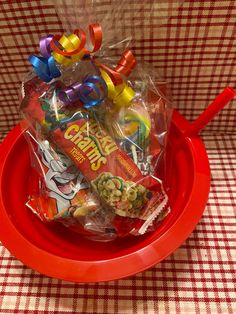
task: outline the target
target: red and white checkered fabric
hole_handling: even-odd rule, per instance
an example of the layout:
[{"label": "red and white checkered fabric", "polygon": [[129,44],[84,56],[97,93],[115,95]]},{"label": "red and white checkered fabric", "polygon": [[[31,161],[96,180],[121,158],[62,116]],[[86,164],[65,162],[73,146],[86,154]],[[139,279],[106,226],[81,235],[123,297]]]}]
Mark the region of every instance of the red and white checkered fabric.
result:
[{"label": "red and white checkered fabric", "polygon": [[[211,165],[212,178],[211,191],[206,209],[202,218],[195,230],[186,242],[173,254],[164,261],[153,268],[130,278],[107,283],[91,284],[75,284],[45,277],[27,268],[9,254],[5,248],[0,245],[0,313],[89,313],[93,314],[120,313],[143,313],[147,314],[156,313],[236,313],[236,279],[235,272],[236,250],[235,212],[236,204],[236,101],[230,103],[206,129],[203,135]],[[152,1],[148,0],[145,5],[145,9],[135,13],[136,26],[125,29],[127,33],[132,32],[134,52],[138,59],[150,62],[171,85],[174,105],[188,120],[194,120],[226,85],[235,87],[236,75],[235,55],[236,51],[236,2],[227,0],[195,1],[176,1]],[[1,50],[0,134],[1,140],[19,120],[18,112],[20,83],[26,73],[30,68],[27,59],[30,54],[38,52],[38,42],[41,35],[63,32],[63,25],[60,21],[53,5],[56,1],[31,0],[7,1],[1,0],[0,5],[0,25],[1,29],[0,40]],[[127,1],[127,10],[123,23],[127,19],[133,20],[134,9],[140,1]],[[99,0],[98,4],[101,12],[108,9],[111,1]],[[66,3],[66,0],[61,0],[57,3]]]}]

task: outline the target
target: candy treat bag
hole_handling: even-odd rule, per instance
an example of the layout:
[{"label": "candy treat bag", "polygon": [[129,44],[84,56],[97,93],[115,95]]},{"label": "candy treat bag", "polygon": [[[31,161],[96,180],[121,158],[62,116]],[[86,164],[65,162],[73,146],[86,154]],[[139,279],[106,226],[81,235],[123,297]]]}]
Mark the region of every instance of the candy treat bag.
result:
[{"label": "candy treat bag", "polygon": [[[101,208],[99,201],[89,187],[89,185],[70,159],[65,156],[61,151],[46,140],[40,139],[38,134],[38,139],[35,138],[31,131],[28,130],[25,134],[31,147],[31,152],[32,166],[39,175],[38,186],[32,194],[28,198],[26,205],[29,208],[44,222],[57,221],[61,222],[66,226],[73,230],[85,235],[90,234],[85,231],[92,231],[91,228],[95,230],[99,235],[99,239],[103,239],[103,232],[107,239],[111,239],[114,235],[111,231],[113,226],[110,224],[110,213],[104,213],[104,209]],[[106,217],[106,222],[104,218],[100,224],[99,215]],[[91,221],[94,221],[91,227]]]},{"label": "candy treat bag", "polygon": [[[163,187],[162,179],[163,155],[171,110],[165,93],[160,90],[163,85],[150,68],[138,63],[131,50],[126,48],[119,57],[106,55],[108,51],[113,51],[114,45],[109,49],[102,47],[103,30],[99,23],[89,24],[89,37],[83,29],[75,29],[71,35],[48,35],[40,39],[40,55],[30,55],[29,60],[33,67],[33,73],[26,78],[23,84],[23,97],[20,109],[29,124],[27,135],[31,146],[33,164],[39,175],[39,190],[28,197],[27,206],[44,221],[57,221],[74,230],[92,239],[104,241],[127,236],[137,236],[156,229],[169,212],[168,198]],[[88,44],[88,36],[92,45]]]}]

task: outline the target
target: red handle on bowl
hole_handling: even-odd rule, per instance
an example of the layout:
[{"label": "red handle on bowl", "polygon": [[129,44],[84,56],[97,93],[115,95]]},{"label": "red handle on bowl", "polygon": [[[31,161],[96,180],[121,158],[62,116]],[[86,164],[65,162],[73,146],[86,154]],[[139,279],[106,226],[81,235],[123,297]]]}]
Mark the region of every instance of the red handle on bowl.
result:
[{"label": "red handle on bowl", "polygon": [[197,135],[214,117],[228,102],[236,96],[236,91],[230,87],[226,87],[217,97],[206,109],[190,126],[186,131],[186,136],[191,137]]}]

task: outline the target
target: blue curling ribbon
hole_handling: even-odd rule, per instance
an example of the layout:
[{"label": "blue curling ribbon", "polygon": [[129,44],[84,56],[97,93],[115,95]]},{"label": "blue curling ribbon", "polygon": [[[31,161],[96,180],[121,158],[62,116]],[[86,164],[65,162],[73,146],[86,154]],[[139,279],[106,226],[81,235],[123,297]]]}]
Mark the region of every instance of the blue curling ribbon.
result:
[{"label": "blue curling ribbon", "polygon": [[[97,76],[87,76],[82,82],[81,84],[77,83],[75,83],[63,90],[59,92],[59,98],[67,105],[69,105],[74,102],[79,100],[83,103],[85,108],[92,108],[92,107],[100,105],[104,100],[107,94],[107,87],[105,82],[101,77]],[[91,96],[89,95],[94,94]]]},{"label": "blue curling ribbon", "polygon": [[51,55],[49,58],[34,56],[36,55],[31,55],[28,60],[32,64],[34,71],[40,79],[41,79],[46,82],[50,82],[53,78],[59,77],[61,74],[59,70],[56,65],[54,58]]},{"label": "blue curling ribbon", "polygon": [[[95,76],[89,76],[84,79],[80,91],[80,99],[85,105],[83,106],[87,109],[101,104],[104,100],[107,95],[107,86],[105,82],[102,77],[93,75]],[[97,97],[97,98],[88,97],[93,91]],[[89,94],[86,93],[86,92],[86,87],[88,91],[90,88],[91,90]]]}]

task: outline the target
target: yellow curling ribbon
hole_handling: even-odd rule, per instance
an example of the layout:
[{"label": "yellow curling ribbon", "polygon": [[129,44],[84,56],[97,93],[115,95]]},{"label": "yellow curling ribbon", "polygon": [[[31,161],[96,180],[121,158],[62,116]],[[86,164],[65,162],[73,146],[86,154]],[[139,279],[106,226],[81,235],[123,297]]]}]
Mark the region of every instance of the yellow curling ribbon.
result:
[{"label": "yellow curling ribbon", "polygon": [[128,107],[130,104],[135,95],[135,91],[125,83],[120,84],[116,86],[115,86],[110,77],[105,71],[100,68],[99,68],[101,75],[105,82],[107,86],[108,94],[108,99],[112,101],[114,105],[114,109],[117,110],[121,108],[122,107]]},{"label": "yellow curling ribbon", "polygon": [[135,94],[134,90],[126,84],[122,84],[120,85],[118,85],[117,88],[120,86],[123,85],[122,90],[121,92],[117,94],[118,95],[114,98],[113,102],[115,106],[115,109],[119,109],[122,107],[128,107],[133,98],[134,98]]},{"label": "yellow curling ribbon", "polygon": [[[71,34],[71,35],[67,37],[68,36],[63,35],[58,42],[62,46],[63,50],[69,52],[73,51],[78,48],[81,42],[81,41],[77,35],[73,34]],[[87,50],[83,49],[80,52],[72,56],[64,56],[54,51],[53,52],[52,54],[55,60],[60,64],[65,65],[63,66],[68,66],[82,59]]]},{"label": "yellow curling ribbon", "polygon": [[108,97],[110,100],[114,99],[114,98],[116,95],[116,89],[110,77],[107,73],[108,72],[106,72],[100,68],[99,69],[99,70],[101,74],[102,77],[106,83],[107,87]]}]

